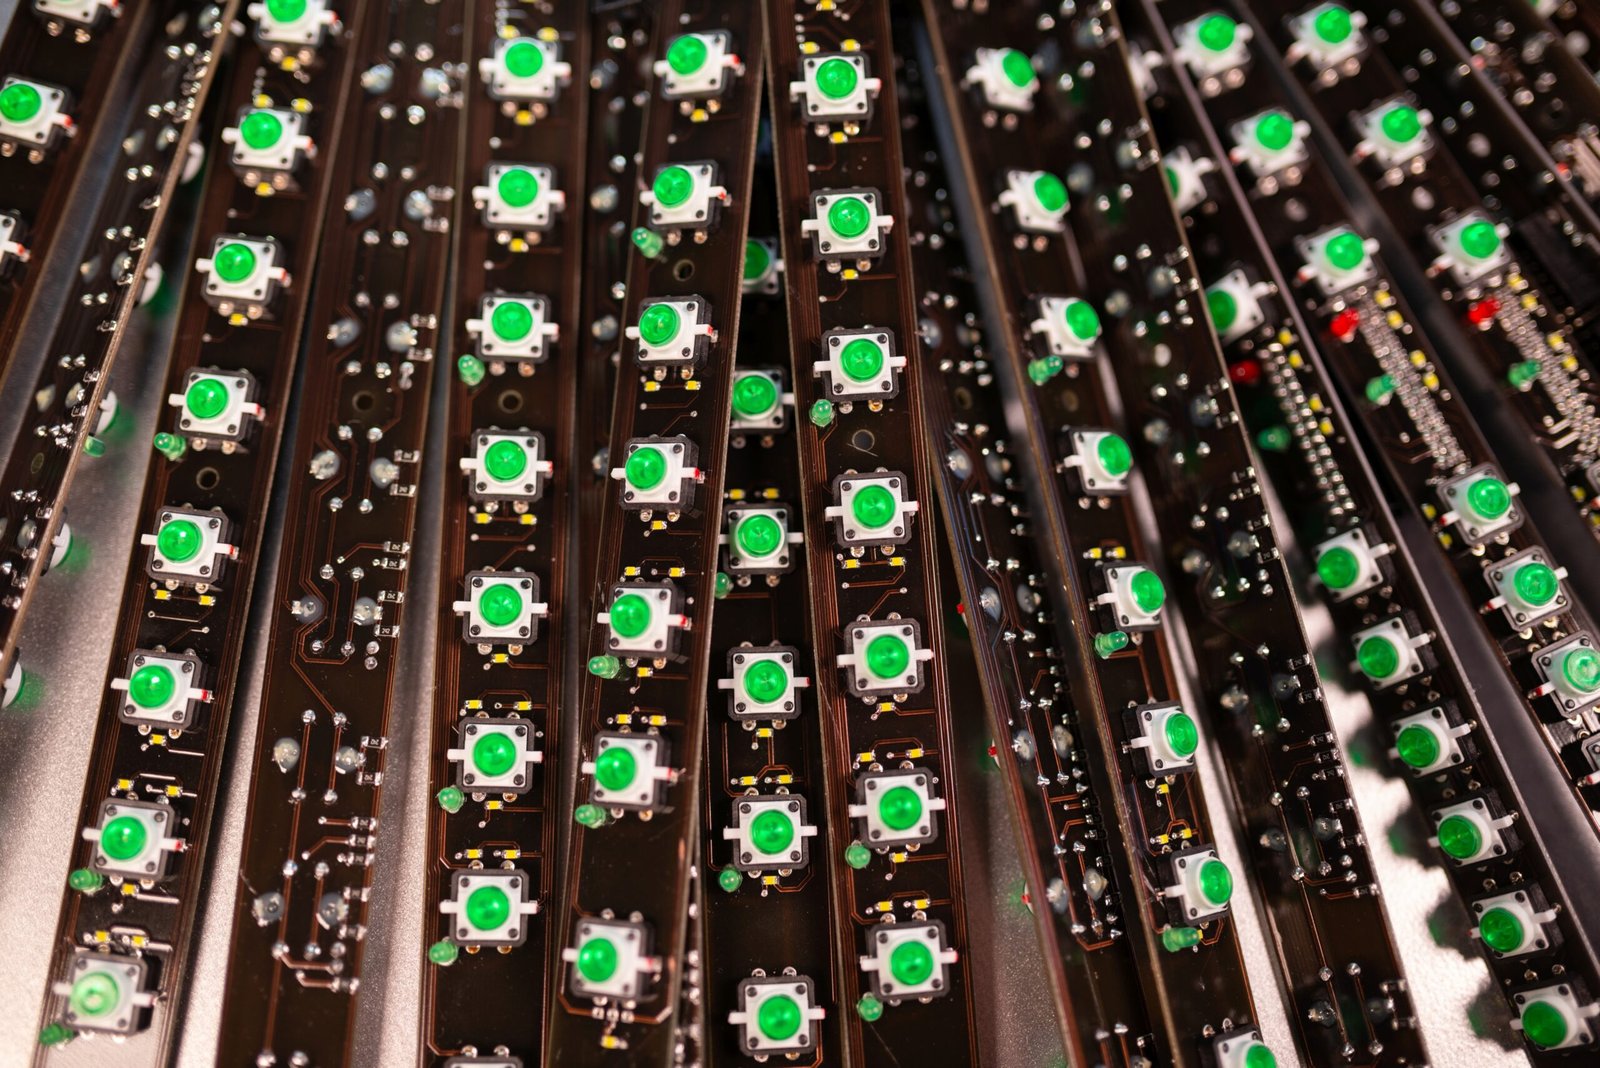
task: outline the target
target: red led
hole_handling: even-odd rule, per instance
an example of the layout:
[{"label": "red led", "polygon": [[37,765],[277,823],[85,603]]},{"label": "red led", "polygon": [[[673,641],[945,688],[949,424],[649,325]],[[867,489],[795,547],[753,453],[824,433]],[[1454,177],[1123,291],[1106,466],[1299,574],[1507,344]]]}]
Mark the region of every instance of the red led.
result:
[{"label": "red led", "polygon": [[1234,384],[1247,387],[1253,386],[1259,381],[1261,373],[1259,364],[1254,360],[1246,359],[1229,365],[1229,377]]},{"label": "red led", "polygon": [[1480,328],[1493,321],[1500,308],[1498,300],[1493,297],[1487,297],[1471,306],[1467,314],[1468,321]]},{"label": "red led", "polygon": [[1341,341],[1348,342],[1353,339],[1359,327],[1360,321],[1359,311],[1351,307],[1339,313],[1329,324],[1331,333]]}]

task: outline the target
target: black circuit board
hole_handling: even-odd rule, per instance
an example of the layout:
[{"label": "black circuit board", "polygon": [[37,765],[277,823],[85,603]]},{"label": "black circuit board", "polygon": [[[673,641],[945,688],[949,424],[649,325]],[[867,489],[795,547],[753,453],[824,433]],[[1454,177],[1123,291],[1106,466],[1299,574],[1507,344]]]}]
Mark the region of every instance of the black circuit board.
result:
[{"label": "black circuit board", "polygon": [[326,279],[311,305],[298,426],[292,452],[283,553],[270,607],[272,624],[223,1007],[219,1062],[343,1064],[347,1061],[366,934],[371,870],[381,836],[379,805],[426,423],[445,308],[448,252],[455,227],[471,223],[462,109],[476,23],[463,0],[375,7],[351,44],[363,89],[347,122],[350,154],[333,187],[342,202],[328,216],[319,262]]},{"label": "black circuit board", "polygon": [[[1490,335],[1471,330],[1466,346],[1422,331],[1412,307],[1376,267],[1378,256],[1371,251],[1373,277],[1338,294],[1315,290],[1306,307],[1309,319],[1343,342],[1325,350],[1331,372],[1354,402],[1352,409],[1363,421],[1406,498],[1421,513],[1471,603],[1480,605],[1479,620],[1545,739],[1592,822],[1600,817],[1600,756],[1590,744],[1599,723],[1593,705],[1580,698],[1564,698],[1552,684],[1554,656],[1570,642],[1592,641],[1595,632],[1587,614],[1563,584],[1541,618],[1523,619],[1497,602],[1496,576],[1505,577],[1507,562],[1540,562],[1553,569],[1560,567],[1508,484],[1511,506],[1498,523],[1475,536],[1463,526],[1448,490],[1479,474],[1504,479],[1501,468],[1451,377],[1451,361],[1471,352]],[[1353,209],[1338,192],[1331,169],[1342,165],[1308,137],[1301,193],[1292,200],[1297,237],[1349,226]],[[1290,95],[1266,78],[1258,92],[1273,92],[1273,105],[1299,121],[1311,118]],[[1264,33],[1250,44],[1253,63],[1267,64]],[[1406,180],[1416,184],[1447,168],[1431,165]],[[1446,292],[1423,292],[1423,299],[1450,299]],[[1321,227],[1310,225],[1311,212],[1320,212]],[[1345,96],[1369,94],[1345,89]],[[1324,100],[1327,88],[1311,99]]]},{"label": "black circuit board", "polygon": [[713,1065],[743,1063],[751,1055],[750,1036],[731,1017],[750,1008],[746,980],[809,980],[812,1004],[827,1014],[804,1025],[808,1036],[798,1064],[827,1064],[840,1056],[830,869],[844,863],[826,792],[823,730],[814,696],[806,541],[816,535],[804,526],[794,393],[783,352],[788,343],[788,321],[779,254],[775,180],[770,153],[758,158],[749,231],[744,288],[726,478],[718,598],[713,634],[701,820],[699,884],[704,890],[702,970],[706,1060]]},{"label": "black circuit board", "polygon": [[[56,301],[34,301],[64,219],[73,214],[73,205],[95,202],[92,179],[82,177],[106,113],[117,114],[117,100],[130,89],[129,80],[142,66],[163,10],[176,6],[155,0],[132,0],[115,15],[103,10],[89,23],[45,16],[34,10],[13,16],[0,47],[0,86],[16,95],[15,112],[29,117],[0,127],[0,188],[5,191],[0,213],[0,377],[8,373],[27,332],[24,325]],[[14,633],[6,641],[6,667],[11,661]]]},{"label": "black circuit board", "polygon": [[[1137,1053],[1182,1064],[1204,1063],[1215,1036],[1253,1030],[1255,1016],[1233,919],[1225,906],[1200,917],[1168,889],[1180,886],[1179,865],[1210,854],[1217,841],[1193,757],[1157,764],[1147,743],[1152,730],[1179,712],[1195,722],[1195,710],[1182,708],[1171,642],[1160,610],[1131,627],[1114,601],[1112,583],[1129,568],[1157,567],[1119,472],[1086,467],[1090,442],[1097,458],[1103,441],[1113,453],[1130,443],[1110,395],[1113,384],[1103,359],[1099,322],[1078,311],[1080,330],[1061,335],[1033,325],[1052,311],[1071,330],[1065,310],[1088,296],[1058,216],[1027,231],[1009,196],[1013,173],[1044,177],[1060,156],[1047,153],[1047,130],[1060,122],[1045,109],[1042,88],[1051,84],[1056,71],[1036,68],[1037,91],[1026,110],[1007,107],[986,89],[980,47],[987,58],[1030,36],[1031,19],[1022,11],[950,12],[927,6],[953,138],[943,154],[964,161],[957,201],[966,224],[984,239],[975,259],[988,265],[990,340],[1004,355],[995,364],[1020,416],[1014,429],[1036,480],[1031,535],[1047,557],[1056,616],[1072,622],[1070,690],[1078,707],[1090,710],[1098,759],[1115,778],[1114,797],[1134,881],[1124,911],[1145,981],[1145,996],[1155,1031]],[[1053,50],[1032,55],[1032,63],[1056,62]]]},{"label": "black circuit board", "polygon": [[551,940],[561,949],[546,1049],[563,1063],[608,1063],[620,1051],[637,1064],[666,1064],[673,1054],[687,921],[712,642],[712,620],[745,233],[750,202],[762,67],[759,11],[688,0],[660,10],[653,54],[663,58],[678,40],[682,71],[657,58],[635,181],[620,192],[634,213],[634,248],[620,320],[625,324],[607,464],[609,469],[590,593],[595,611],[582,624],[579,654],[588,658],[577,722],[580,763],[566,885]]},{"label": "black circuit board", "polygon": [[[933,126],[924,71],[903,63],[901,137],[907,168],[907,219],[919,304],[925,411],[933,429],[940,509],[954,552],[951,566],[961,597],[961,617],[975,650],[977,677],[990,716],[991,756],[1004,775],[1032,912],[1063,1043],[1083,1064],[1136,1064],[1141,1040],[1153,1031],[1136,945],[1147,936],[1128,927],[1145,921],[1135,878],[1114,801],[1118,786],[1093,748],[1095,729],[1082,714],[1069,685],[1073,636],[1056,614],[1045,557],[1035,542],[1022,456],[1012,443],[995,361],[1007,356],[986,344],[978,289],[955,213]],[[899,55],[914,55],[914,41],[901,41]]]},{"label": "black circuit board", "polygon": [[[550,961],[548,911],[557,880],[553,854],[566,805],[562,793],[563,712],[571,703],[567,631],[574,493],[572,451],[582,335],[579,309],[590,19],[578,0],[533,7],[502,1],[475,5],[467,100],[465,179],[474,189],[474,209],[454,232],[453,373],[448,379],[443,553],[432,739],[430,841],[424,936],[429,958],[423,994],[426,1064],[442,1064],[457,1056],[514,1056],[530,1067],[541,1062]],[[548,226],[535,230],[486,224],[483,216],[508,168],[549,168],[549,183],[568,200]]]},{"label": "black circuit board", "polygon": [[[1183,66],[1155,72],[1150,110],[1165,163],[1177,175],[1176,193],[1202,278],[1240,309],[1233,323],[1218,322],[1241,408],[1262,462],[1318,576],[1313,580],[1341,635],[1356,635],[1392,619],[1429,636],[1427,663],[1415,677],[1390,687],[1355,671],[1380,723],[1378,737],[1423,813],[1432,813],[1488,792],[1516,811],[1524,810],[1499,747],[1483,722],[1483,711],[1403,541],[1322,354],[1361,344],[1359,331],[1347,335],[1309,327],[1303,316],[1322,304],[1311,283],[1291,282],[1303,262],[1293,241],[1340,219],[1337,200],[1320,181],[1286,169],[1259,178],[1245,161],[1236,173],[1223,137],[1274,104],[1259,78],[1203,99]],[[1545,843],[1523,823],[1512,848],[1482,864],[1462,864],[1441,853],[1440,860],[1475,931],[1482,916],[1511,903],[1513,915],[1554,913],[1528,926],[1529,944],[1503,953],[1477,940],[1503,992],[1535,976],[1595,976],[1595,958],[1575,922],[1568,891],[1553,871]],[[1124,8],[1134,61],[1174,42],[1156,7]],[[1352,559],[1360,569],[1354,579],[1345,574]]]},{"label": "black circuit board", "polygon": [[[977,1059],[976,997],[969,972],[957,826],[950,695],[946,675],[944,628],[938,573],[936,499],[928,443],[921,431],[923,392],[916,303],[907,229],[889,5],[878,0],[856,0],[825,8],[777,0],[767,4],[777,184],[807,548],[815,661],[812,684],[824,731],[824,793],[832,835],[838,989],[835,1000],[846,1061],[866,1065]],[[896,951],[921,958],[901,979],[890,970]],[[833,101],[818,88],[818,78],[850,89]],[[882,817],[893,793],[893,824]]]},{"label": "black circuit board", "polygon": [[[297,359],[320,227],[353,72],[342,39],[334,38],[315,64],[285,66],[269,59],[261,43],[247,36],[217,92],[218,125],[208,147],[212,164],[199,211],[200,257],[211,257],[213,236],[232,233],[289,238],[288,277],[267,315],[224,315],[205,297],[206,276],[196,269],[183,278],[176,339],[163,397],[169,399],[157,434],[158,457],[145,482],[126,589],[109,665],[79,827],[98,837],[121,801],[163,806],[183,847],[159,855],[156,877],[105,871],[99,842],[82,836],[60,923],[52,977],[69,985],[89,952],[140,962],[153,1003],[118,1047],[119,1064],[165,1064],[177,1027],[222,761],[229,731],[273,473]],[[145,535],[157,535],[171,507],[217,517],[235,554],[203,583],[170,579],[151,569]],[[309,144],[294,151],[280,187],[230,158],[242,124],[254,114],[292,109]],[[230,12],[219,10],[217,22],[174,25],[171,46],[209,50]],[[71,1032],[67,998],[57,995],[46,1001],[44,1027]],[[75,1042],[40,1063],[72,1063],[81,1050]]]},{"label": "black circuit board", "polygon": [[[1223,360],[1202,306],[1202,290],[1179,226],[1114,12],[1104,5],[1066,24],[1058,36],[1075,89],[1051,100],[1062,105],[1052,147],[1084,210],[1067,213],[1081,255],[1089,263],[1111,263],[1109,275],[1077,269],[1087,294],[1114,314],[1107,345],[1162,540],[1162,547],[1191,641],[1200,699],[1224,758],[1255,884],[1263,900],[1299,1046],[1312,1063],[1417,1064],[1425,1057],[1339,745]],[[1165,8],[1174,18],[1194,5],[1174,3]]]}]

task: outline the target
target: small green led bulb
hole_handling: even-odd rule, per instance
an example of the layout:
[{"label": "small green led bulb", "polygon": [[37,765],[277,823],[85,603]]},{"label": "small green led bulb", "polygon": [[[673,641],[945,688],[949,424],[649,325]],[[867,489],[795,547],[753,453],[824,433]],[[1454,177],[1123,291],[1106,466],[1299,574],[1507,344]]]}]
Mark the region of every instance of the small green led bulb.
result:
[{"label": "small green led bulb", "polygon": [[844,858],[848,866],[855,870],[863,869],[870,863],[871,857],[870,850],[860,842],[852,842],[845,850]]},{"label": "small green led bulb", "polygon": [[464,805],[465,799],[463,791],[453,785],[441,789],[435,794],[435,799],[440,808],[447,813],[452,814],[459,812]]},{"label": "small green led bulb", "polygon": [[621,662],[619,658],[608,654],[602,654],[590,658],[587,664],[587,669],[590,674],[603,679],[615,679],[621,672]]},{"label": "small green led bulb", "polygon": [[734,867],[730,866],[720,870],[718,877],[719,886],[724,892],[734,893],[743,885],[744,875]]},{"label": "small green led bulb", "polygon": [[430,945],[427,952],[429,962],[438,966],[447,967],[455,963],[459,956],[460,950],[456,944],[448,940],[441,940]]}]

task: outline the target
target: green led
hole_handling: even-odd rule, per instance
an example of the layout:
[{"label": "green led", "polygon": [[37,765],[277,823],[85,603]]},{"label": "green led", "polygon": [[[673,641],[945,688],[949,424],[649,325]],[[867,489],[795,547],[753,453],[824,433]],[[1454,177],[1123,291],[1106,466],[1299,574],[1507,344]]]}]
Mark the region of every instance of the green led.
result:
[{"label": "green led", "polygon": [[1465,861],[1478,855],[1484,849],[1484,836],[1476,822],[1464,815],[1453,814],[1442,821],[1436,830],[1440,847],[1447,855],[1459,861]]},{"label": "green led", "polygon": [[635,593],[625,593],[614,600],[609,613],[610,627],[623,638],[632,639],[640,637],[647,631],[651,623],[652,611],[650,604],[645,598]]},{"label": "green led", "polygon": [[1147,569],[1140,569],[1129,579],[1129,590],[1135,606],[1146,615],[1152,615],[1161,610],[1166,598],[1166,591],[1159,577],[1153,572]]},{"label": "green led", "polygon": [[808,410],[808,419],[816,427],[820,429],[830,426],[834,419],[834,407],[830,401],[822,399],[814,402]]},{"label": "green led", "polygon": [[291,23],[300,19],[305,15],[307,7],[307,0],[266,0],[266,12],[274,20],[281,23]]},{"label": "green led", "polygon": [[186,442],[179,436],[165,432],[159,432],[154,435],[153,444],[155,449],[170,461],[176,462],[184,456],[187,450]]},{"label": "green led", "polygon": [[1294,122],[1288,115],[1280,111],[1271,111],[1262,116],[1255,125],[1254,135],[1259,145],[1272,153],[1278,153],[1289,147],[1294,137]]},{"label": "green led", "polygon": [[1175,711],[1166,716],[1162,729],[1167,748],[1179,758],[1188,758],[1196,752],[1199,742],[1197,725],[1192,717],[1181,711]]},{"label": "green led", "polygon": [[724,892],[734,893],[741,887],[744,880],[743,874],[734,867],[730,866],[720,870],[718,877],[718,885]]},{"label": "green led", "polygon": [[922,799],[917,792],[906,786],[896,786],[885,792],[879,802],[879,820],[894,831],[904,831],[918,825],[922,817],[924,805]]},{"label": "green led", "polygon": [[441,940],[430,945],[427,952],[429,962],[438,966],[447,967],[455,963],[459,956],[460,948],[452,942],[447,940]]},{"label": "green led", "polygon": [[512,916],[512,904],[508,895],[496,885],[484,885],[473,890],[468,897],[463,908],[463,915],[470,926],[479,931],[492,931],[504,925]]},{"label": "green led", "polygon": [[1568,1040],[1570,1029],[1566,1016],[1554,1005],[1544,1000],[1534,1000],[1523,1009],[1520,1018],[1525,1036],[1537,1046],[1547,1049],[1557,1047]]},{"label": "green led", "polygon": [[587,669],[590,674],[603,679],[615,679],[621,672],[621,663],[620,659],[609,654],[601,654],[589,659]]},{"label": "green led", "polygon": [[749,838],[752,844],[760,853],[770,856],[786,851],[795,838],[796,831],[793,820],[786,813],[769,807],[751,821]]},{"label": "green led", "polygon": [[463,791],[456,787],[451,786],[440,789],[435,795],[435,799],[440,808],[447,813],[452,814],[459,812],[464,805],[465,799]]},{"label": "green led", "polygon": [[137,857],[144,852],[148,844],[148,829],[143,821],[133,816],[118,816],[109,821],[101,832],[100,847],[107,857],[115,861],[124,862]]},{"label": "green led", "polygon": [[185,405],[197,420],[212,420],[226,411],[229,403],[229,391],[224,383],[214,378],[199,378],[191,385],[185,394]]},{"label": "green led", "polygon": [[1386,111],[1380,119],[1380,127],[1384,135],[1391,141],[1398,144],[1404,144],[1413,140],[1421,133],[1422,125],[1419,112],[1409,105],[1399,104]]},{"label": "green led", "polygon": [[534,323],[533,313],[526,303],[516,300],[506,300],[498,303],[491,312],[490,321],[491,328],[496,337],[505,342],[514,343],[522,341],[531,333]]},{"label": "green led", "polygon": [[583,943],[578,950],[576,963],[579,973],[590,983],[603,983],[609,980],[615,975],[620,960],[615,944],[608,938],[602,937],[594,937]]},{"label": "green led", "polygon": [[1373,404],[1380,405],[1387,403],[1397,389],[1396,382],[1392,376],[1386,373],[1369,379],[1365,385],[1364,392],[1367,399]]},{"label": "green led", "polygon": [[1497,520],[1506,515],[1511,505],[1511,496],[1508,485],[1500,479],[1490,476],[1485,476],[1475,480],[1466,490],[1466,505],[1474,515],[1484,520],[1491,521]]},{"label": "green led", "polygon": [[884,1004],[872,994],[864,994],[856,1004],[856,1010],[859,1017],[864,1021],[869,1023],[874,1022],[882,1017],[884,1010]]},{"label": "green led", "polygon": [[1330,45],[1341,44],[1348,39],[1353,31],[1353,22],[1349,11],[1340,5],[1328,5],[1317,14],[1313,21],[1313,30],[1322,41]]},{"label": "green led", "polygon": [[1001,71],[1010,83],[1017,88],[1026,88],[1036,80],[1036,73],[1028,56],[1017,49],[1006,49],[1000,60]]},{"label": "green led", "polygon": [[1068,192],[1064,183],[1055,174],[1041,173],[1033,180],[1032,191],[1036,204],[1046,212],[1054,214],[1064,211],[1068,205]]},{"label": "green led", "polygon": [[827,214],[828,227],[838,236],[848,240],[857,239],[864,234],[870,226],[873,212],[861,198],[853,196],[844,196],[833,200],[830,205]]},{"label": "green led", "polygon": [[213,267],[219,277],[231,284],[241,283],[255,272],[257,263],[256,253],[250,246],[237,242],[232,242],[222,246],[213,256]]},{"label": "green led", "polygon": [[177,690],[176,677],[170,668],[160,664],[149,664],[135,671],[129,680],[128,693],[134,704],[146,710],[163,708],[171,702]]},{"label": "green led", "polygon": [[777,407],[780,399],[777,385],[769,375],[757,372],[743,374],[736,379],[732,392],[732,407],[735,415],[744,420],[752,420],[764,417]]},{"label": "green led", "polygon": [[1208,309],[1215,327],[1218,331],[1223,332],[1230,330],[1236,321],[1239,313],[1239,302],[1232,292],[1221,286],[1215,286],[1207,290],[1206,296]]},{"label": "green led", "polygon": [[36,88],[24,82],[16,82],[0,91],[0,116],[10,123],[24,123],[33,120],[42,108],[42,98]]},{"label": "green led", "polygon": [[115,1010],[122,1001],[122,991],[118,982],[108,971],[87,971],[73,983],[67,1000],[73,1012],[80,1017],[95,1018],[103,1016]]},{"label": "green led", "polygon": [[666,57],[669,66],[677,75],[689,75],[700,69],[705,63],[708,57],[708,48],[703,38],[692,34],[687,34],[678,37],[672,41],[667,50]]},{"label": "green led", "polygon": [[618,792],[626,789],[632,785],[638,774],[637,761],[631,749],[621,745],[611,745],[600,752],[595,761],[595,777],[600,786],[611,792]]},{"label": "green led", "polygon": [[745,254],[742,277],[744,282],[751,283],[764,277],[771,266],[771,252],[762,241],[751,239],[745,242]]},{"label": "green led", "polygon": [[1027,370],[1030,378],[1037,386],[1043,386],[1062,371],[1065,365],[1061,357],[1053,355],[1029,361]]},{"label": "green led", "polygon": [[532,172],[525,168],[515,167],[503,171],[497,182],[498,196],[509,207],[518,209],[526,207],[533,203],[539,193],[538,181]]},{"label": "green led", "polygon": [[1438,763],[1443,751],[1440,737],[1432,727],[1418,723],[1409,725],[1400,732],[1396,739],[1396,748],[1401,760],[1410,767],[1420,770],[1431,767]]},{"label": "green led", "polygon": [[1262,429],[1256,436],[1257,445],[1263,450],[1280,453],[1287,451],[1292,441],[1292,436],[1286,427],[1275,426]]},{"label": "green led", "polygon": [[510,440],[501,440],[492,444],[484,451],[483,466],[486,473],[494,480],[503,483],[518,480],[528,468],[527,450],[521,443]]},{"label": "green led", "polygon": [[1233,890],[1233,878],[1231,872],[1223,862],[1214,858],[1206,860],[1201,866],[1197,878],[1197,886],[1202,897],[1212,906],[1220,906],[1226,904],[1231,898]]},{"label": "green led", "polygon": [[864,868],[870,863],[871,857],[870,850],[860,842],[852,842],[845,850],[844,857],[846,864],[854,870],[860,870]]},{"label": "green led", "polygon": [[524,79],[536,76],[544,66],[544,52],[538,45],[528,40],[518,40],[510,44],[503,52],[503,63],[508,73],[514,77]]},{"label": "green led", "polygon": [[1129,645],[1130,637],[1126,632],[1118,630],[1095,635],[1094,644],[1096,654],[1102,659],[1107,659]]},{"label": "green led", "polygon": [[735,539],[742,555],[748,558],[765,558],[777,552],[784,545],[784,532],[782,527],[769,513],[759,512],[742,517],[735,529]]},{"label": "green led", "polygon": [[1265,1044],[1254,1040],[1248,1047],[1243,1059],[1243,1068],[1277,1068],[1277,1058],[1270,1048]]},{"label": "green led", "polygon": [[94,436],[85,437],[83,444],[83,452],[87,455],[93,457],[99,457],[105,453],[107,446],[103,440]]},{"label": "green led", "polygon": [[1457,237],[1460,248],[1466,255],[1475,260],[1484,260],[1494,255],[1501,245],[1501,239],[1494,225],[1484,220],[1476,220],[1462,227]]},{"label": "green led", "polygon": [[1365,261],[1367,253],[1364,241],[1357,235],[1347,230],[1332,235],[1324,244],[1324,254],[1331,265],[1341,272],[1353,271]]},{"label": "green led", "polygon": [[1537,379],[1540,371],[1540,363],[1534,359],[1514,363],[1508,370],[1506,378],[1509,385],[1520,391],[1527,391]]},{"label": "green led", "polygon": [[1531,561],[1517,567],[1512,575],[1512,589],[1515,599],[1530,607],[1541,608],[1551,603],[1559,593],[1559,580],[1554,570],[1542,563]]},{"label": "green led", "polygon": [[604,824],[606,820],[605,812],[600,806],[586,803],[576,807],[574,811],[574,820],[581,825],[591,829],[597,828]]},{"label": "green led", "polygon": [[482,734],[473,746],[472,761],[475,768],[485,777],[496,778],[506,775],[518,762],[518,748],[509,736],[499,730]]},{"label": "green led", "polygon": [[760,704],[770,704],[785,696],[790,688],[789,674],[777,660],[764,659],[753,662],[742,675],[742,682],[745,693],[754,702]]},{"label": "green led", "polygon": [[713,590],[714,597],[719,600],[727,597],[732,591],[733,585],[731,577],[724,572],[718,571],[714,579]]},{"label": "green led", "polygon": [[78,868],[69,873],[68,884],[71,889],[84,894],[92,894],[103,888],[106,882],[105,876],[88,868]]},{"label": "green led", "polygon": [[904,940],[890,952],[889,971],[896,981],[905,986],[917,986],[925,983],[933,976],[936,962],[932,951],[922,941]]},{"label": "green led", "polygon": [[880,378],[885,360],[883,348],[870,338],[859,337],[852,340],[845,345],[839,356],[839,364],[846,377],[857,383],[873,382]]},{"label": "green led", "polygon": [[654,446],[645,445],[634,449],[628,456],[624,465],[624,474],[628,485],[641,492],[652,490],[661,485],[666,477],[668,466],[667,458],[662,450]]},{"label": "green led", "polygon": [[878,530],[886,526],[898,516],[899,510],[894,494],[882,485],[870,484],[855,492],[851,500],[851,513],[857,523],[871,530]]},{"label": "green led", "polygon": [[1237,25],[1234,20],[1220,14],[1213,14],[1203,19],[1196,32],[1196,38],[1205,49],[1214,53],[1221,53],[1232,47],[1236,39]]},{"label": "green led", "polygon": [[1102,328],[1101,320],[1092,305],[1082,299],[1072,299],[1067,301],[1063,310],[1064,319],[1072,335],[1082,342],[1091,342],[1100,336]]},{"label": "green led", "polygon": [[1328,589],[1336,591],[1348,589],[1359,579],[1362,573],[1361,561],[1354,551],[1345,546],[1336,546],[1321,554],[1316,560],[1316,568],[1320,579]]},{"label": "green led", "polygon": [[521,592],[514,586],[508,583],[497,583],[484,589],[478,599],[478,613],[487,624],[496,628],[504,628],[519,620],[523,616],[524,604]]},{"label": "green led", "polygon": [[60,1046],[68,1042],[76,1036],[76,1032],[65,1024],[59,1021],[53,1021],[42,1028],[39,1034],[38,1041],[42,1047],[49,1048]]},{"label": "green led", "polygon": [[665,246],[665,241],[659,234],[645,227],[637,227],[631,233],[630,239],[633,243],[645,257],[653,259],[660,255]]},{"label": "green led", "polygon": [[824,61],[816,70],[814,77],[816,86],[823,95],[831,100],[838,101],[847,98],[856,91],[860,79],[855,66],[847,60],[835,57]]},{"label": "green led", "polygon": [[682,324],[681,315],[675,306],[669,302],[661,302],[647,306],[641,313],[638,327],[640,335],[647,345],[659,347],[671,342],[680,332]]},{"label": "green led", "polygon": [[1522,921],[1510,910],[1499,906],[1487,910],[1479,919],[1479,934],[1483,942],[1492,949],[1503,954],[1514,952],[1522,946],[1526,937]]},{"label": "green led", "polygon": [[1371,636],[1362,641],[1357,650],[1357,662],[1361,671],[1374,680],[1383,680],[1392,676],[1400,669],[1401,655],[1398,646],[1388,638],[1381,636]]},{"label": "green led", "polygon": [[911,650],[905,641],[896,634],[881,634],[866,644],[865,661],[868,672],[875,678],[882,680],[898,680],[907,670],[911,661]]},{"label": "green led", "polygon": [[474,387],[481,383],[486,375],[486,368],[482,360],[471,354],[464,354],[458,358],[456,367],[458,378],[469,388]]},{"label": "green led", "polygon": [[1131,450],[1126,440],[1114,433],[1106,433],[1100,437],[1095,447],[1098,463],[1107,474],[1114,478],[1119,478],[1127,474],[1132,469],[1132,457]]},{"label": "green led", "polygon": [[187,519],[174,519],[163,525],[157,535],[157,551],[164,558],[175,563],[184,563],[195,559],[201,551],[204,540],[199,524]]},{"label": "green led", "polygon": [[688,200],[694,189],[694,179],[690,172],[682,166],[672,165],[662,169],[657,175],[652,186],[654,198],[659,205],[670,208],[679,207]]},{"label": "green led", "polygon": [[782,994],[776,994],[763,999],[757,1011],[757,1028],[766,1039],[777,1042],[791,1039],[799,1030],[804,1018],[800,1005],[792,997]]},{"label": "green led", "polygon": [[1170,195],[1176,199],[1181,189],[1181,180],[1178,172],[1170,163],[1163,165],[1164,172],[1169,190]]},{"label": "green led", "polygon": [[283,123],[271,110],[255,110],[246,115],[239,127],[240,137],[249,148],[260,151],[267,149],[278,143],[283,134]]},{"label": "green led", "polygon": [[1583,694],[1592,694],[1600,691],[1600,654],[1588,647],[1580,646],[1564,652],[1560,669],[1563,678],[1572,689]]},{"label": "green led", "polygon": [[1198,945],[1202,938],[1202,933],[1199,928],[1189,927],[1169,927],[1163,931],[1161,936],[1163,947],[1166,951],[1175,953]]}]

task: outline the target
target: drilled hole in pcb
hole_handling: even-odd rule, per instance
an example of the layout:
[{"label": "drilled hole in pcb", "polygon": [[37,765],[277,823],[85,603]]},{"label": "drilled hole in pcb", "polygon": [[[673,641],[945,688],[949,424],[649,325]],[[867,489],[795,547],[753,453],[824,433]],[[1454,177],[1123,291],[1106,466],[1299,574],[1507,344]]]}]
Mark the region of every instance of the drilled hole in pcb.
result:
[{"label": "drilled hole in pcb", "polygon": [[195,474],[195,482],[198,488],[204,491],[214,490],[220,483],[221,478],[220,473],[216,468],[210,466],[199,469]]}]

